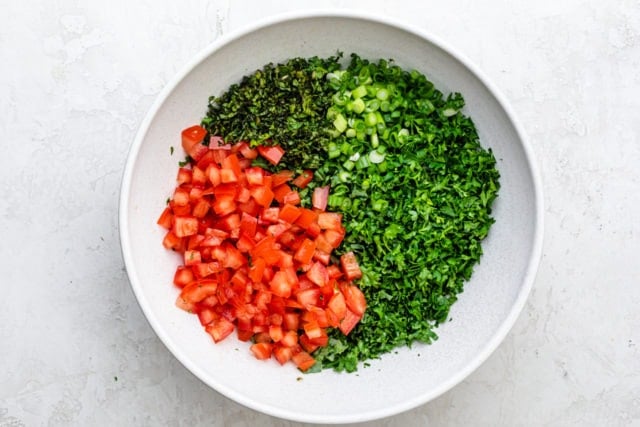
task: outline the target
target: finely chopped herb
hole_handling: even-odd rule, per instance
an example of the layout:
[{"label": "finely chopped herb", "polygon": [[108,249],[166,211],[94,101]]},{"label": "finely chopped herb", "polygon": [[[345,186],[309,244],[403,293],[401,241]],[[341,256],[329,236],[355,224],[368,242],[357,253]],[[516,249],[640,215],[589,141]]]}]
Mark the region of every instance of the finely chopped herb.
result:
[{"label": "finely chopped herb", "polygon": [[378,357],[394,348],[419,342],[430,343],[437,338],[434,328],[447,319],[449,311],[482,254],[481,241],[486,237],[493,222],[491,206],[499,190],[499,174],[492,151],[482,147],[472,120],[463,113],[464,99],[460,93],[444,95],[422,73],[403,69],[390,60],[369,61],[354,54],[344,68],[341,55],[328,58],[293,59],[281,64],[270,64],[243,79],[218,97],[211,97],[207,114],[202,123],[209,133],[231,141],[245,140],[254,145],[280,145],[287,152],[277,167],[299,172],[306,169],[314,170],[314,179],[300,194],[303,204],[309,205],[310,194],[315,187],[331,185],[328,208],[342,213],[347,234],[336,255],[354,251],[364,274],[358,284],[366,296],[368,307],[363,319],[347,337],[338,332],[331,334],[329,345],[313,354],[317,362],[313,370],[332,368],[339,371],[356,371],[358,362]]}]

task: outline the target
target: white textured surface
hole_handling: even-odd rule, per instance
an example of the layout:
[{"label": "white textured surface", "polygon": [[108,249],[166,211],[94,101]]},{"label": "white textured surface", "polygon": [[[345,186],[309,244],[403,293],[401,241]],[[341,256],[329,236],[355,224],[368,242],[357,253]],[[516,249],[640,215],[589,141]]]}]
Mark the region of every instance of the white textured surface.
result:
[{"label": "white textured surface", "polygon": [[22,1],[2,5],[0,22],[0,128],[6,153],[0,160],[0,284],[0,426],[37,425],[294,425],[241,407],[205,387],[173,358],[149,328],[129,287],[120,255],[117,228],[118,191],[127,149],[144,114],[160,90],[188,59],[218,36],[268,15],[300,8],[359,7],[400,18],[440,36],[476,63],[507,95],[526,130],[540,163],[545,184],[546,224],[544,254],[532,295],[516,326],[489,360],[464,382],[435,401],[399,416],[367,424],[396,426],[447,425],[640,425],[640,119],[640,1],[565,1],[511,2],[507,0],[446,2],[330,1],[326,2],[264,1],[109,2],[105,3],[63,0],[55,2]]}]

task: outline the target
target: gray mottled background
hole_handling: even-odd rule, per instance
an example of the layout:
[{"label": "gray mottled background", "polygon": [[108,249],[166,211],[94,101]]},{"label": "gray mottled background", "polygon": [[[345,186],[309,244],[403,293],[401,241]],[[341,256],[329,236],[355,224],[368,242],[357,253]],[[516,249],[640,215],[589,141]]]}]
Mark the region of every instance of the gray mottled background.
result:
[{"label": "gray mottled background", "polygon": [[544,255],[531,297],[511,333],[486,363],[457,387],[432,402],[396,417],[366,424],[371,426],[566,425],[640,425],[640,1],[514,1],[504,0],[443,2],[429,1],[275,1],[219,0],[109,2],[61,0],[5,2],[0,7],[0,132],[3,150],[0,166],[0,426],[136,425],[294,426],[242,407],[209,389],[182,367],[158,340],[144,318],[129,287],[119,248],[117,209],[120,180],[129,145],[142,118],[161,89],[192,56],[221,35],[269,15],[302,8],[357,8],[398,18],[436,34],[476,63],[506,94],[529,135],[543,175],[546,207]]}]

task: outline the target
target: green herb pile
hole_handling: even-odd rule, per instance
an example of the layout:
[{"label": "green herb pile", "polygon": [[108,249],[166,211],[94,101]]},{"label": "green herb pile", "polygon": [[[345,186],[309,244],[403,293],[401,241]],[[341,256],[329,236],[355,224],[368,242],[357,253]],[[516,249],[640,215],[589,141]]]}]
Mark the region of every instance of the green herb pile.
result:
[{"label": "green herb pile", "polygon": [[429,343],[438,337],[433,329],[448,318],[449,310],[482,254],[481,242],[492,224],[491,207],[499,188],[499,176],[493,154],[482,147],[472,120],[461,112],[465,102],[460,94],[443,95],[425,76],[416,71],[405,71],[391,61],[370,62],[353,54],[346,68],[341,66],[341,55],[330,58],[293,59],[283,64],[270,64],[233,86],[219,97],[212,97],[203,124],[209,132],[231,141],[246,140],[254,144],[280,144],[287,152],[277,168],[295,170],[314,169],[314,181],[300,194],[305,203],[314,186],[330,184],[329,209],[343,213],[347,235],[337,254],[353,250],[364,273],[358,284],[366,296],[368,308],[360,324],[347,337],[334,330],[328,346],[315,352],[316,369],[356,370],[358,362],[377,357],[399,346],[420,342]]}]

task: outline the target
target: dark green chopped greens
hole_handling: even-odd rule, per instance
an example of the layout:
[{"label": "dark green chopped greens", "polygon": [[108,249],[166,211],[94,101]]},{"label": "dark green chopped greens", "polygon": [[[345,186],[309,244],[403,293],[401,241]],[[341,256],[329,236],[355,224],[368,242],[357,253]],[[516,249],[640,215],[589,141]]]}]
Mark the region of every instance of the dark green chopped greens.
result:
[{"label": "dark green chopped greens", "polygon": [[342,212],[347,234],[337,254],[354,251],[364,274],[358,283],[367,298],[368,308],[359,325],[346,337],[337,330],[330,332],[330,345],[315,352],[316,370],[327,368],[351,372],[356,370],[358,362],[377,357],[397,347],[418,342],[429,343],[438,338],[433,328],[447,319],[449,311],[483,253],[481,244],[493,222],[491,207],[499,188],[499,175],[492,152],[482,148],[473,121],[461,112],[465,102],[458,92],[445,96],[420,72],[403,70],[391,61],[370,62],[353,54],[347,68],[341,67],[340,55],[326,59],[293,59],[284,64],[268,65],[235,85],[218,98],[211,98],[208,114],[203,123],[209,132],[231,140],[248,140],[255,144],[280,144],[287,152],[278,167],[294,170],[315,169],[314,181],[301,195],[303,201],[314,186],[330,184],[329,210]]},{"label": "dark green chopped greens", "polygon": [[252,74],[244,77],[240,83],[231,86],[228,91],[218,97],[210,97],[207,116],[203,119],[202,124],[210,134],[223,136],[225,140],[236,141],[249,141],[253,147],[260,144],[271,145],[280,145],[288,152],[280,167],[287,167],[291,166],[293,170],[316,169],[324,163],[330,135],[327,131],[331,124],[326,115],[326,111],[331,105],[332,88],[327,85],[326,74],[340,68],[339,55],[325,59],[315,57],[308,59],[296,58],[279,65],[269,64]]}]

